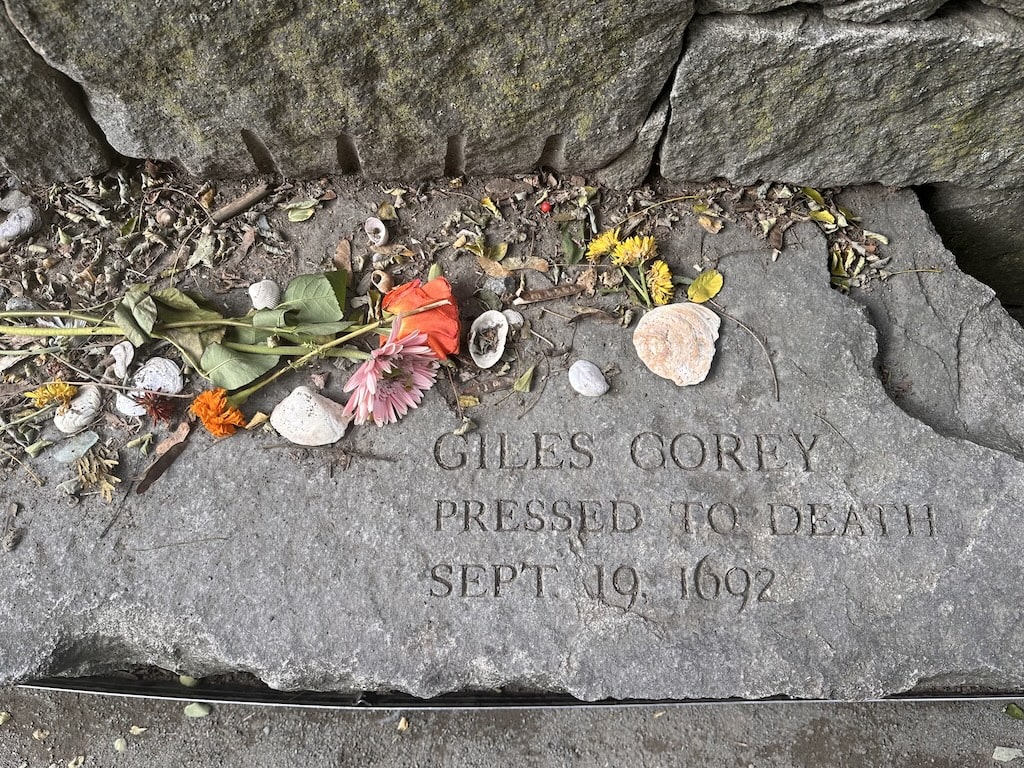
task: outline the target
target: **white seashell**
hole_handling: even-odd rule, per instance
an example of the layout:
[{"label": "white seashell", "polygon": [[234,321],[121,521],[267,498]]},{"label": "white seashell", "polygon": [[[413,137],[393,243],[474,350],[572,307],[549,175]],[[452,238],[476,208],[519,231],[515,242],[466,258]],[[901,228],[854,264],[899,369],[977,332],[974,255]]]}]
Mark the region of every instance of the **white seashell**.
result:
[{"label": "white seashell", "polygon": [[71,400],[67,409],[55,415],[53,421],[56,428],[63,433],[72,434],[81,430],[94,420],[101,408],[102,400],[99,388],[91,383],[80,387],[75,397]]},{"label": "white seashell", "polygon": [[39,226],[41,222],[38,211],[32,206],[25,206],[10,213],[0,225],[0,240],[14,240],[32,234]]},{"label": "white seashell", "polygon": [[657,307],[644,315],[638,323],[632,339],[638,355],[652,372],[664,378],[670,379],[680,386],[692,385],[702,382],[708,374],[716,351],[715,343],[719,336],[720,318],[715,312],[699,304],[688,302]]},{"label": "white seashell", "polygon": [[115,376],[120,382],[127,376],[127,371],[133,361],[136,347],[126,340],[114,345],[111,349],[111,355],[114,359],[113,370]]},{"label": "white seashell", "polygon": [[517,329],[523,327],[525,320],[523,315],[518,311],[511,309],[502,310],[502,313],[507,320],[511,328]]},{"label": "white seashell", "polygon": [[585,360],[578,360],[569,368],[568,375],[570,384],[577,393],[585,396],[596,397],[605,394],[609,389],[609,385],[600,369],[592,362]]},{"label": "white seashell", "polygon": [[472,358],[478,367],[485,369],[492,367],[499,361],[505,350],[509,327],[509,321],[502,313],[496,310],[488,310],[475,319],[471,326],[469,337],[469,350]]},{"label": "white seashell", "polygon": [[316,393],[306,386],[299,386],[273,409],[269,420],[274,429],[283,437],[293,443],[306,446],[318,446],[334,443],[344,435],[353,417],[344,414],[342,405]]},{"label": "white seashell", "polygon": [[136,388],[126,394],[118,393],[115,399],[115,408],[124,415],[136,417],[147,414],[145,407],[136,402],[135,397],[141,397],[144,391],[162,392],[169,394],[177,394],[183,390],[183,378],[178,366],[171,360],[161,357],[153,357],[140,367],[132,377],[132,386]]},{"label": "white seashell", "polygon": [[266,279],[249,285],[248,291],[253,308],[257,310],[273,309],[277,306],[281,298],[281,290],[277,283],[268,279]]},{"label": "white seashell", "polygon": [[387,244],[389,240],[389,234],[386,226],[381,219],[374,217],[369,217],[364,224],[364,230],[373,246],[383,246]]}]

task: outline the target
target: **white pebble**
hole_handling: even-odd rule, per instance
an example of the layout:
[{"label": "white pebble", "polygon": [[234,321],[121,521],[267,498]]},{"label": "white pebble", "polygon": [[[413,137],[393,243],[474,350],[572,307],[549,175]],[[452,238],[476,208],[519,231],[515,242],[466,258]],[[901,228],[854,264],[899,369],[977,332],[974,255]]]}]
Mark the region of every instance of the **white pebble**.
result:
[{"label": "white pebble", "polygon": [[600,369],[592,362],[585,360],[577,360],[570,368],[568,372],[570,385],[578,393],[585,396],[596,397],[605,394],[609,389],[609,385]]}]

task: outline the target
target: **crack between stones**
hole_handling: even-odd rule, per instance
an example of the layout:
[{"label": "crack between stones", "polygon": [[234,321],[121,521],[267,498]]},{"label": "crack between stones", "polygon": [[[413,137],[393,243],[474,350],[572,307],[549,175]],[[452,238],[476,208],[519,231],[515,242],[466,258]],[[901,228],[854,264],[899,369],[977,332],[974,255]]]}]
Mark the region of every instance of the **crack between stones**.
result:
[{"label": "crack between stones", "polygon": [[3,0],[1,8],[9,23],[35,55],[39,63],[50,75],[62,91],[68,104],[77,115],[88,132],[96,141],[107,162],[112,165],[126,158],[113,148],[100,125],[94,118],[90,109],[88,97],[83,86],[69,75],[51,64],[39,48],[15,19],[10,7],[9,0]]}]

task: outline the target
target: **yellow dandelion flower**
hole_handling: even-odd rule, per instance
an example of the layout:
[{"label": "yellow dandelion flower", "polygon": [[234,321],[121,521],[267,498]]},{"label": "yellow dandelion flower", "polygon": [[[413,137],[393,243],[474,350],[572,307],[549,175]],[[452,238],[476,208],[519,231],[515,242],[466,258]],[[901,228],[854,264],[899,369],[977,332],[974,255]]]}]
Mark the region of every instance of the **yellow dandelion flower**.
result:
[{"label": "yellow dandelion flower", "polygon": [[652,301],[657,306],[668,304],[674,298],[674,286],[672,282],[672,274],[666,262],[659,260],[655,260],[651,264],[647,274],[647,283]]},{"label": "yellow dandelion flower", "polygon": [[618,266],[631,266],[643,263],[654,256],[657,250],[654,237],[633,236],[618,244],[612,252],[612,263]]},{"label": "yellow dandelion flower", "polygon": [[23,395],[32,401],[34,406],[38,409],[42,409],[51,405],[56,404],[65,409],[77,392],[76,386],[57,380],[43,385],[32,391],[27,392]]},{"label": "yellow dandelion flower", "polygon": [[586,253],[586,257],[589,261],[593,262],[603,256],[610,254],[620,244],[619,235],[620,230],[617,228],[613,230],[607,230],[592,239],[588,246]]}]

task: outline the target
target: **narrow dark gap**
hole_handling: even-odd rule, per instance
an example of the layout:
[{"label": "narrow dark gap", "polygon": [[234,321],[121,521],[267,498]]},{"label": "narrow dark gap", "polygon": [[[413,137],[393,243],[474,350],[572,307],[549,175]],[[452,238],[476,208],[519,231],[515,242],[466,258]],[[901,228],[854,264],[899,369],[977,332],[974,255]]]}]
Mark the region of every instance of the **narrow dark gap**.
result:
[{"label": "narrow dark gap", "polygon": [[258,171],[263,174],[278,176],[282,175],[275,159],[262,139],[254,131],[242,129],[241,136],[243,141],[253,160]]},{"label": "narrow dark gap", "polygon": [[92,115],[87,94],[81,84],[75,81],[65,73],[50,64],[32,43],[30,39],[16,22],[10,12],[6,2],[0,5],[11,26],[21,37],[25,44],[35,55],[35,63],[40,77],[50,79],[58,86],[70,108],[76,113],[89,134],[97,143],[106,160],[112,165],[125,163],[130,159],[121,154],[111,146],[104,132]]},{"label": "narrow dark gap", "polygon": [[339,170],[342,174],[349,175],[356,175],[361,173],[361,163],[353,135],[342,133],[337,137],[337,161]]},{"label": "narrow dark gap", "polygon": [[661,134],[656,144],[653,152],[650,170],[646,181],[650,182],[661,177],[661,160],[664,147],[672,122],[672,110],[671,95],[683,60],[688,50],[693,21],[692,17],[682,34],[682,40],[679,52],[660,93],[653,103],[648,119],[664,106],[666,110],[665,119]]},{"label": "narrow dark gap", "polygon": [[949,184],[930,184],[913,188],[923,209],[942,240],[943,244],[955,257],[958,265],[964,272],[992,288],[1003,307],[1019,322],[1024,323],[1024,235],[1024,193],[1007,193],[1000,191],[968,190]]},{"label": "narrow dark gap", "polygon": [[446,153],[443,172],[445,177],[455,178],[464,175],[465,169],[465,140],[463,136],[458,135],[448,137]]},{"label": "narrow dark gap", "polygon": [[559,133],[548,136],[543,147],[541,154],[537,162],[538,167],[543,168],[547,168],[559,172],[565,167],[565,142],[563,134]]}]

